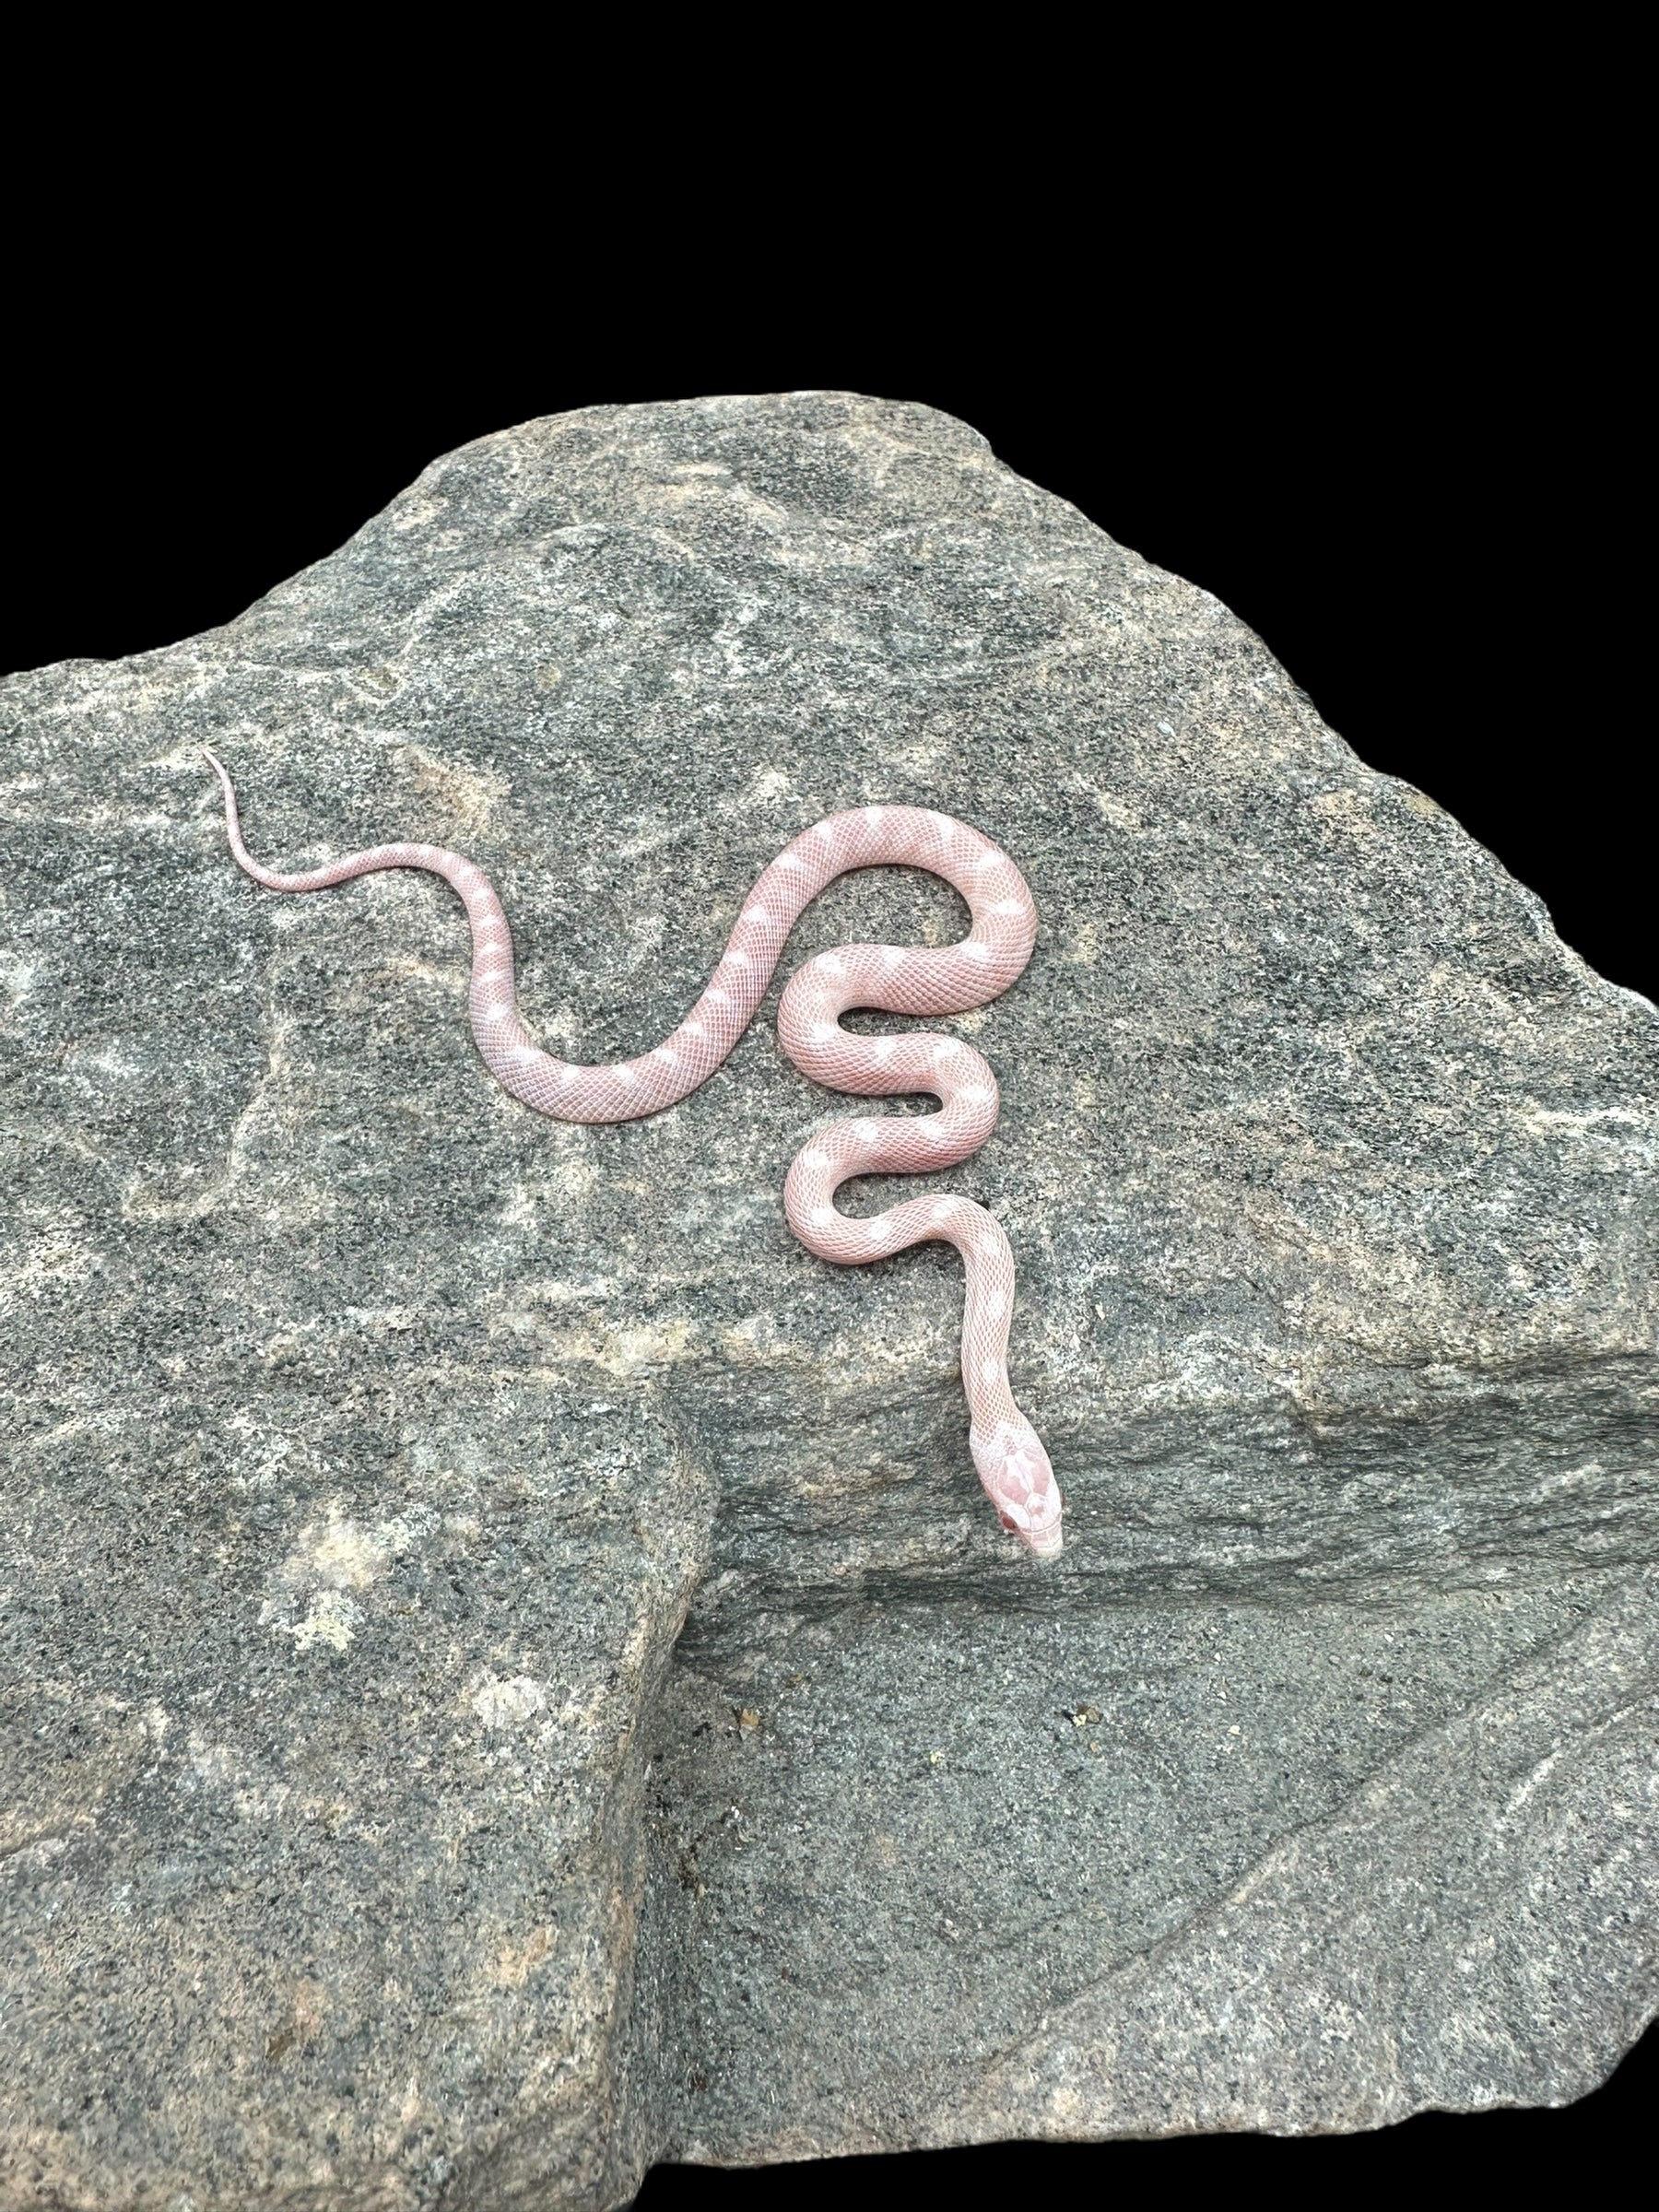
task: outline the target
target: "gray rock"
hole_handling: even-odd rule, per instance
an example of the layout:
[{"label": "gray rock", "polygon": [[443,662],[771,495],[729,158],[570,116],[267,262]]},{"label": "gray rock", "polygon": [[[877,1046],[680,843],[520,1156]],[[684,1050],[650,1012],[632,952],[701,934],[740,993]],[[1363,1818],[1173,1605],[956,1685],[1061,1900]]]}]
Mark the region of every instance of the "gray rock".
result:
[{"label": "gray rock", "polygon": [[[1425,796],[1363,767],[1234,617],[999,465],[975,432],[920,407],[802,394],[585,411],[496,435],[441,461],[342,549],[217,632],[121,663],[57,665],[5,688],[6,1745],[0,2203],[131,2207],[618,2205],[653,2159],[760,2160],[1001,2136],[1368,2128],[1420,2109],[1570,2100],[1602,2078],[1653,2012],[1659,1499],[1654,1348],[1654,1008],[1587,971],[1530,895]],[[311,900],[264,895],[229,864],[203,741],[238,772],[254,850],[293,864],[397,834],[462,845],[493,874],[517,930],[526,1013],[556,1049],[594,1060],[645,1047],[690,1003],[759,868],[820,813],[870,799],[929,803],[986,828],[1026,868],[1044,920],[1034,965],[1005,1000],[964,1021],[1005,1084],[997,1135],[947,1182],[995,1207],[1019,1258],[1015,1377],[1066,1488],[1068,1549],[1044,1568],[1000,1535],[974,1481],[955,1364],[960,1277],[944,1250],[838,1272],[794,1243],[779,1187],[804,1134],[845,1109],[782,1060],[767,1015],[703,1091],[655,1123],[586,1130],[542,1122],[492,1087],[465,1030],[465,924],[441,883],[388,876]],[[960,922],[945,887],[889,871],[838,885],[803,922],[790,959],[850,937],[936,942]]]}]

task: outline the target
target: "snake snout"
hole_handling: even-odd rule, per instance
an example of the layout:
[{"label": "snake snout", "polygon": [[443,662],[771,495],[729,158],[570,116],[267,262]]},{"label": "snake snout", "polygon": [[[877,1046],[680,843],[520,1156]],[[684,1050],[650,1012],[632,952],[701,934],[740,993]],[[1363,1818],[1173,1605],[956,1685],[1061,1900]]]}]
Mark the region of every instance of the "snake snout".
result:
[{"label": "snake snout", "polygon": [[1064,1548],[1064,1537],[1061,1524],[1057,1518],[1051,1526],[1021,1533],[1024,1539],[1037,1557],[1045,1559],[1058,1556]]}]

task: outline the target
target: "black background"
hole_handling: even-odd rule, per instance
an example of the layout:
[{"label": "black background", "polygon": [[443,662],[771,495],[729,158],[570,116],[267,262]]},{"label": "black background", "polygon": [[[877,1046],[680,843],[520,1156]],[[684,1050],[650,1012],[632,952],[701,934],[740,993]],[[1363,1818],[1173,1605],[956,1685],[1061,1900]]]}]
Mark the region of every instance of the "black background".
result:
[{"label": "black background", "polygon": [[[521,418],[588,404],[737,391],[837,386],[930,403],[971,421],[1014,467],[1069,499],[1121,541],[1214,592],[1255,628],[1361,758],[1427,790],[1547,900],[1561,935],[1611,980],[1658,996],[1644,774],[1649,741],[1632,712],[1635,586],[1618,537],[1634,440],[1630,335],[1573,236],[1535,226],[1524,194],[1504,219],[1410,220],[1346,237],[1341,253],[1271,241],[1218,260],[1212,227],[1167,255],[1175,274],[1154,285],[1125,272],[1107,229],[1072,238],[1070,259],[1037,269],[992,243],[967,255],[926,236],[894,253],[807,245],[798,278],[641,266],[630,287],[548,262],[432,280],[373,265],[319,297],[301,263],[253,266],[233,298],[204,295],[189,251],[117,237],[76,307],[15,362],[6,534],[23,559],[5,597],[0,667],[140,651],[231,618],[269,586],[329,552],[441,451]],[[653,2212],[700,2202],[759,2206],[849,2190],[882,2205],[927,2190],[1081,2193],[1195,2184],[1289,2188],[1428,2181],[1472,2160],[1487,2184],[1530,2178],[1565,2156],[1584,2180],[1626,2150],[1648,2171],[1659,2045],[1653,2032],[1605,2088],[1566,2111],[1418,2118],[1373,2136],[991,2148],[739,2173],[659,2169],[640,2201]]]}]

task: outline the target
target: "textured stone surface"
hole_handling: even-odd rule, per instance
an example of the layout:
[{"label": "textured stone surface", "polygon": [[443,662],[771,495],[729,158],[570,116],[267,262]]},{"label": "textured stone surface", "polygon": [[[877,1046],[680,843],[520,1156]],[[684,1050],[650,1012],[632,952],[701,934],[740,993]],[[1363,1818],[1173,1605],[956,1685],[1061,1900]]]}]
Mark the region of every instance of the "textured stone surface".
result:
[{"label": "textured stone surface", "polygon": [[[1602,2077],[1652,2011],[1659,1530],[1653,1261],[1656,1016],[1559,944],[1539,904],[1425,797],[1361,766],[1236,618],[1001,467],[974,432],[926,410],[830,394],[594,410],[512,430],[442,460],[343,549],[216,633],[121,663],[59,665],[4,688],[5,1711],[0,2203],[339,2207],[618,2203],[653,2157],[757,2159],[1001,2136],[1370,2126],[1419,2108],[1570,2099]],[[262,895],[229,865],[201,741],[234,766],[254,850],[294,864],[403,833],[462,845],[494,875],[515,924],[528,1018],[572,1057],[610,1058],[650,1043],[690,1003],[759,866],[820,812],[880,798],[958,811],[1020,861],[1044,919],[1032,969],[971,1031],[1005,1085],[1000,1131],[950,1182],[997,1210],[1022,1268],[1013,1368],[1068,1494],[1068,1551],[1044,1569],[1000,1536],[973,1480],[954,1363],[959,1277],[942,1250],[840,1273],[794,1245],[779,1207],[788,1158],[835,1101],[783,1062],[766,1016],[703,1092],[652,1124],[561,1129],[492,1088],[464,1028],[465,924],[441,884],[389,877],[306,901]],[[785,959],[850,936],[936,942],[961,911],[943,886],[889,872],[835,887]]]}]

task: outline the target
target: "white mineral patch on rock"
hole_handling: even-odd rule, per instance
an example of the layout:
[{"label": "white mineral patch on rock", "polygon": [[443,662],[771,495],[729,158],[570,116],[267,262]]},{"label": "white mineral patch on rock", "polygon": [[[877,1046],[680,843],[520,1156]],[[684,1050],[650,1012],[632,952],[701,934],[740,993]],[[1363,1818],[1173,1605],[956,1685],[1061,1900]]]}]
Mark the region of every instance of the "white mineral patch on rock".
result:
[{"label": "white mineral patch on rock", "polygon": [[474,1712],[486,1727],[496,1729],[510,1728],[546,1710],[547,1701],[545,1686],[530,1677],[520,1676],[504,1680],[490,1676],[473,1694],[470,1700]]}]

